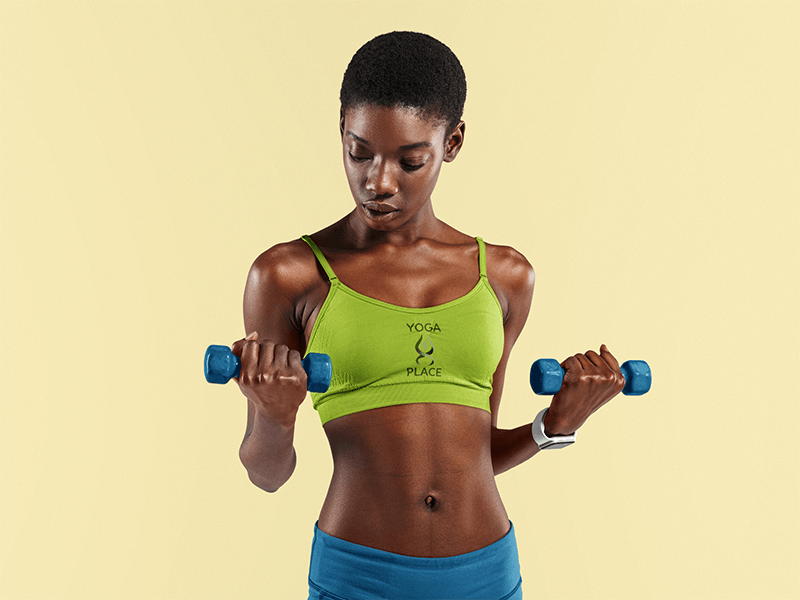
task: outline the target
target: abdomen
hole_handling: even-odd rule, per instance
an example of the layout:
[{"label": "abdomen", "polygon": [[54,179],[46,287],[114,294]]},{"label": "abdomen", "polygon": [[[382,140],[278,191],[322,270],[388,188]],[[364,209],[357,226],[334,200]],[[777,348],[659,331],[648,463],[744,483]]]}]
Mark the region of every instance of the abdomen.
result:
[{"label": "abdomen", "polygon": [[320,515],[319,526],[326,533],[347,541],[399,554],[424,557],[452,556],[480,549],[502,538],[509,531],[509,521],[495,484],[491,458],[491,414],[485,410],[452,404],[419,403],[382,408],[357,413],[329,421],[325,427],[334,458],[334,475]]}]

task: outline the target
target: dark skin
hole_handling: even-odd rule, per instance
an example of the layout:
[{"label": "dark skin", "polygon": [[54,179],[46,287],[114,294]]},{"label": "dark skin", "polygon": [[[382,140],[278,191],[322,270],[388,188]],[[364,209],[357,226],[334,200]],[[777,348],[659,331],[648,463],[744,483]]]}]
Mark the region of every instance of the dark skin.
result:
[{"label": "dark skin", "polygon": [[[455,404],[422,403],[378,408],[337,418],[324,425],[334,459],[334,474],[319,519],[319,527],[328,534],[355,543],[400,554],[423,557],[453,556],[476,550],[499,540],[509,531],[509,520],[495,485],[494,476],[522,463],[538,452],[529,423],[510,430],[498,429],[497,420],[506,368],[511,351],[527,320],[534,287],[534,271],[526,259],[513,248],[487,244],[487,276],[503,310],[505,350],[493,378],[491,412]],[[342,283],[362,294],[396,305],[420,308],[443,304],[467,294],[478,282],[478,246],[473,237],[457,231],[434,216],[431,198],[442,164],[455,160],[464,143],[465,127],[463,121],[453,130],[413,109],[365,105],[345,111],[339,116],[345,169],[356,207],[343,219],[312,235]],[[247,427],[239,454],[254,484],[273,493],[290,478],[297,460],[292,441],[297,412],[306,395],[306,377],[300,361],[329,288],[326,275],[303,240],[276,245],[257,258],[248,277],[244,300],[246,338],[233,343],[233,352],[242,358],[242,371],[237,381],[248,402]],[[599,353],[591,351],[568,358],[562,364],[566,372],[562,388],[553,398],[544,425],[549,436],[573,433],[599,408],[620,392],[625,384],[615,357],[602,345]]]}]

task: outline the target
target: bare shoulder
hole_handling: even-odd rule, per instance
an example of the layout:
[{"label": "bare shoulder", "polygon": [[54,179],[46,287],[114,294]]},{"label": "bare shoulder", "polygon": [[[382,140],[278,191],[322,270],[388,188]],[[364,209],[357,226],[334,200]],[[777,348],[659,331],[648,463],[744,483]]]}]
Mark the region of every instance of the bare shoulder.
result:
[{"label": "bare shoulder", "polygon": [[298,239],[273,246],[259,255],[253,263],[248,274],[243,303],[246,332],[258,331],[260,340],[271,340],[299,350],[303,348],[302,334],[304,309],[316,295],[324,299],[326,281],[321,276],[313,253],[305,242]]},{"label": "bare shoulder", "polygon": [[499,285],[503,290],[513,294],[524,293],[532,293],[535,282],[535,272],[533,267],[523,254],[510,246],[487,244],[487,275]]},{"label": "bare shoulder", "polygon": [[248,278],[248,286],[268,286],[290,294],[295,293],[300,293],[319,280],[317,265],[314,255],[307,244],[301,239],[277,244],[260,254],[252,264]]},{"label": "bare shoulder", "polygon": [[486,243],[487,261],[487,277],[500,303],[506,324],[514,323],[521,329],[530,309],[535,281],[535,273],[532,266],[522,253],[509,246],[496,245]]}]

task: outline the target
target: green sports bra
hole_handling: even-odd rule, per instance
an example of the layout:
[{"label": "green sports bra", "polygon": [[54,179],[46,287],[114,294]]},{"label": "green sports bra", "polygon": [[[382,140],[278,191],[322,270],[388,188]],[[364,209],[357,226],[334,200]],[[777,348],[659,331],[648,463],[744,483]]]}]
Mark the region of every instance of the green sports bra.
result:
[{"label": "green sports bra", "polygon": [[424,308],[412,308],[393,305],[361,294],[341,283],[318,247],[308,235],[303,237],[329,278],[330,288],[311,332],[307,352],[325,353],[331,357],[333,373],[329,389],[323,393],[311,393],[314,408],[318,411],[323,425],[333,419],[365,410],[412,403],[448,403],[474,407],[489,411],[493,377],[503,353],[504,337],[502,308],[486,277],[486,251],[484,241],[478,236],[480,281],[466,295],[441,305]]}]

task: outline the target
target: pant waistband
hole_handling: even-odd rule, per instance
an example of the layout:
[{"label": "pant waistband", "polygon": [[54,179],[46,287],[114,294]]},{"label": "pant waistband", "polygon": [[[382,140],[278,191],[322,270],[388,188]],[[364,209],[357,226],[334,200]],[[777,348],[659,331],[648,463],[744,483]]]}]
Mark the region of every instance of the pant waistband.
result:
[{"label": "pant waistband", "polygon": [[315,524],[308,584],[312,592],[316,589],[349,600],[386,598],[445,599],[493,599],[502,600],[521,597],[521,580],[517,546],[513,525],[510,521],[510,528],[507,534],[495,543],[475,551],[451,557],[431,558],[412,557],[388,552],[349,542],[326,534]]}]

